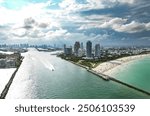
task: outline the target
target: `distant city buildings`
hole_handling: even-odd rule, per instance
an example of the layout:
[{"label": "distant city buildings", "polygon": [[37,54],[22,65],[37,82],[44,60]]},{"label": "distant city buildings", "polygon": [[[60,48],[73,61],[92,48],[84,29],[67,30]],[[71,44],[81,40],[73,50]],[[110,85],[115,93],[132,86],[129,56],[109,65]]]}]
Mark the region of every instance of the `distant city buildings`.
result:
[{"label": "distant city buildings", "polygon": [[64,54],[67,55],[73,55],[77,57],[83,57],[87,59],[100,58],[100,44],[96,44],[95,47],[95,54],[93,51],[92,46],[92,42],[91,41],[87,41],[86,45],[86,49],[84,49],[84,46],[82,41],[81,43],[78,41],[76,41],[74,45],[74,50],[73,52],[72,47],[66,47],[65,43],[64,46]]},{"label": "distant city buildings", "polygon": [[74,44],[74,49],[71,48],[73,47],[66,47],[66,45],[64,45],[64,54],[67,55],[74,55],[76,57],[80,57],[84,59],[99,59],[108,58],[108,57],[110,58],[123,56],[134,55],[141,54],[141,53],[150,51],[150,48],[136,47],[105,47],[105,48],[99,45],[101,44],[97,43],[92,48],[93,43],[91,41],[87,41],[85,45],[86,46],[84,49],[84,45],[83,42],[76,41]]},{"label": "distant city buildings", "polygon": [[92,56],[92,42],[91,41],[87,41],[86,46],[86,56],[87,58],[91,58]]},{"label": "distant city buildings", "polygon": [[21,50],[26,49],[30,47],[38,48],[38,49],[42,51],[43,49],[43,51],[46,50],[44,51],[49,50],[54,50],[52,51],[57,50],[61,50],[61,49],[60,45],[55,44],[51,45],[47,43],[48,44],[40,44],[38,45],[39,44],[35,45],[30,44],[32,45],[25,43],[27,44],[0,44],[0,49],[3,48],[7,49],[8,51],[12,51],[13,49],[16,50],[17,48],[17,51],[24,52]]}]

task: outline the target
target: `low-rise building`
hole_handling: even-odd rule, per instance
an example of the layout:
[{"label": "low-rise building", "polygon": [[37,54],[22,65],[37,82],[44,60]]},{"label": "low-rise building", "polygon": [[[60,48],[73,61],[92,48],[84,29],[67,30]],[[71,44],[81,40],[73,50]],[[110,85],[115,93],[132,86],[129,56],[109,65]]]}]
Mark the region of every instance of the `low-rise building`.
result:
[{"label": "low-rise building", "polygon": [[6,64],[6,60],[4,59],[0,59],[0,68],[5,68]]},{"label": "low-rise building", "polygon": [[14,59],[8,59],[10,60],[6,60],[6,68],[15,68],[16,66],[16,60]]},{"label": "low-rise building", "polygon": [[9,54],[11,55],[5,54],[5,58],[0,58],[0,68],[16,68],[17,67],[17,63],[18,61],[21,57],[20,53],[16,53],[12,54]]}]

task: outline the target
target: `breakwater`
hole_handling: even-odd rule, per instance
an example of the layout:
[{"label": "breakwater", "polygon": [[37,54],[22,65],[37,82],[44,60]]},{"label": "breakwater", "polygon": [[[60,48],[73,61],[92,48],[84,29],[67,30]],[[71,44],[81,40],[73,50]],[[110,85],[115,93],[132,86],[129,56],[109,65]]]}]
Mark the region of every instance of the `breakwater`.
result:
[{"label": "breakwater", "polygon": [[100,73],[97,72],[92,70],[86,70],[98,76],[103,79],[109,81],[107,80],[112,80],[113,81],[121,84],[133,89],[146,94],[149,95],[150,95],[150,93],[146,91],[136,87],[127,83],[121,81],[110,76]]},{"label": "breakwater", "polygon": [[12,75],[10,79],[6,85],[0,96],[0,99],[5,99],[6,96],[11,85],[11,83],[12,83],[15,76],[18,70],[18,67]]},{"label": "breakwater", "polygon": [[84,68],[89,72],[101,78],[106,81],[109,81],[110,80],[118,83],[128,87],[132,89],[136,90],[145,94],[150,95],[150,93],[146,91],[136,87],[127,83],[125,83],[121,81],[110,76],[106,75],[102,73],[99,73],[93,70],[92,70],[85,66],[74,62],[72,61],[67,60],[65,61],[69,61],[69,62],[81,67]]},{"label": "breakwater", "polygon": [[[108,81],[110,80],[118,83],[128,87],[132,89],[136,90],[145,94],[150,95],[150,93],[146,91],[136,87],[127,83],[121,81],[110,76],[106,75],[102,73],[98,73],[98,72],[96,72],[96,71],[92,70],[87,67],[86,66],[76,63],[72,61],[69,61],[70,62],[78,66],[79,66],[86,69],[87,71],[103,79],[103,80]],[[67,60],[68,61],[68,60]]]},{"label": "breakwater", "polygon": [[23,57],[21,57],[20,60],[21,61],[19,65],[15,71],[12,75],[10,79],[6,85],[4,89],[0,95],[0,99],[5,99],[6,96],[12,83],[15,76],[23,60]]},{"label": "breakwater", "polygon": [[150,95],[150,93],[146,91],[141,89],[129,84],[123,82],[117,79],[110,77],[109,78],[109,79],[116,82],[131,88],[135,90],[139,91],[148,95]]}]

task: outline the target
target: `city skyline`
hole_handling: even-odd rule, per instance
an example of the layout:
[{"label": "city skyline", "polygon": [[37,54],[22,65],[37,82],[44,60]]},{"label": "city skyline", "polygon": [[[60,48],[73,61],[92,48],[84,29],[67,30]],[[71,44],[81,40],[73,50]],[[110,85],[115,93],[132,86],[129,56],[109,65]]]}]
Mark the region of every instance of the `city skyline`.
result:
[{"label": "city skyline", "polygon": [[95,44],[100,43],[104,46],[114,46],[121,45],[119,46],[149,45],[150,43],[150,13],[148,12],[150,9],[150,2],[146,0],[120,0],[84,0],[33,0],[32,2],[28,0],[19,0],[15,1],[11,0],[0,0],[0,35],[0,44],[16,44],[20,43],[37,44],[45,44],[49,43],[52,45],[57,44],[55,45],[61,46],[64,44],[73,45],[75,41],[79,41],[84,43],[89,40]]}]

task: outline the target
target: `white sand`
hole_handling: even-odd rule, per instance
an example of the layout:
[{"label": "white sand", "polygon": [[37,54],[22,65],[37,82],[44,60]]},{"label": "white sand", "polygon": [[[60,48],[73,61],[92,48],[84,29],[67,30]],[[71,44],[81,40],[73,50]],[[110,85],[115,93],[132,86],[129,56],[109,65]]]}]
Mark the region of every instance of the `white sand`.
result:
[{"label": "white sand", "polygon": [[5,54],[10,54],[8,55],[15,53],[13,52],[8,52],[0,51],[0,53]]},{"label": "white sand", "polygon": [[93,70],[99,73],[101,73],[109,76],[113,76],[116,71],[121,70],[121,67],[126,66],[132,61],[143,58],[147,56],[150,56],[150,54],[145,54],[143,55],[139,55],[126,57],[114,60],[107,62],[105,62],[101,64],[95,68],[93,68]]}]

